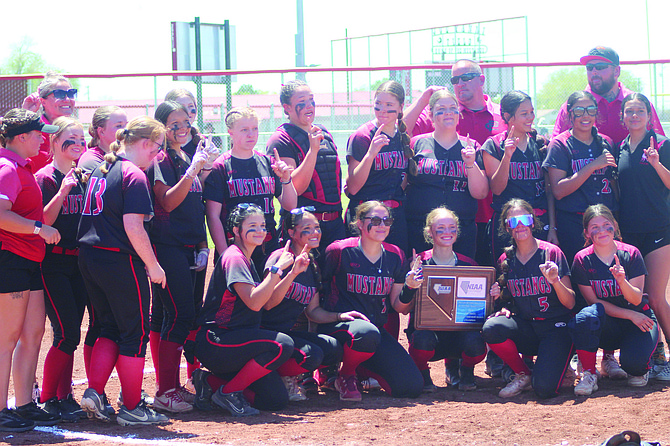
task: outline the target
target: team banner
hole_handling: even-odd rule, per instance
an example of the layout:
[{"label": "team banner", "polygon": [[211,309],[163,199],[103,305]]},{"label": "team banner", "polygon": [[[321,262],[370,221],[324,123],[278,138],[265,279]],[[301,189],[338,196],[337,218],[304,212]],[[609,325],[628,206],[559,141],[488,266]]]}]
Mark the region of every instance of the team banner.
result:
[{"label": "team banner", "polygon": [[493,305],[493,300],[488,292],[495,279],[496,271],[494,267],[482,267],[478,266],[466,267],[429,266],[423,265],[424,281],[416,297],[415,316],[415,328],[422,329],[444,331],[477,330],[481,328],[488,314],[492,313]]}]

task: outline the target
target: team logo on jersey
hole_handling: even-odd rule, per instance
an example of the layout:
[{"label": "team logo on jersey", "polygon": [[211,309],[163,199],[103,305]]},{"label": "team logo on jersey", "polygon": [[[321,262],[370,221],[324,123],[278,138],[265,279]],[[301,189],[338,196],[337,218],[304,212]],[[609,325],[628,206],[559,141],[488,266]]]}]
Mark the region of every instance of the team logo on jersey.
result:
[{"label": "team logo on jersey", "polygon": [[390,152],[381,152],[375,156],[375,170],[403,169],[406,169],[408,165],[408,161],[403,152],[395,151]]},{"label": "team logo on jersey", "polygon": [[61,213],[64,215],[77,214],[81,213],[83,208],[83,200],[84,198],[82,194],[77,194],[75,195],[67,195],[63,200]]},{"label": "team logo on jersey", "polygon": [[509,178],[516,180],[537,180],[543,177],[543,173],[540,161],[532,161],[530,162],[510,162],[509,173]]},{"label": "team logo on jersey", "polygon": [[366,294],[380,296],[385,296],[389,294],[394,283],[394,279],[391,277],[382,277],[361,275],[359,274],[347,273],[347,291],[358,294]]},{"label": "team logo on jersey", "polygon": [[275,191],[275,179],[272,177],[261,177],[259,178],[230,179],[227,183],[229,191],[230,198],[257,195],[273,195]]},{"label": "team logo on jersey", "polygon": [[555,322],[555,327],[558,328],[562,328],[567,326],[568,325],[564,322],[557,322],[556,324]]},{"label": "team logo on jersey", "polygon": [[590,280],[591,286],[598,298],[603,299],[621,295],[623,294],[617,282],[613,279],[608,279],[606,280]]}]

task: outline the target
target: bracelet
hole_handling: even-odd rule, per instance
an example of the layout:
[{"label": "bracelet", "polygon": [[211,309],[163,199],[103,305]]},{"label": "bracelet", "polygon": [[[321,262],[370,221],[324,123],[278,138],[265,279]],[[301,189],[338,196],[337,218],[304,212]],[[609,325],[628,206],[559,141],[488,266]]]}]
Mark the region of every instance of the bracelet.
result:
[{"label": "bracelet", "polygon": [[289,180],[286,182],[284,182],[280,180],[280,182],[282,185],[286,185],[291,183],[292,181],[292,177],[289,177]]},{"label": "bracelet", "polygon": [[465,165],[465,168],[468,169],[474,168],[474,165],[470,166]]}]

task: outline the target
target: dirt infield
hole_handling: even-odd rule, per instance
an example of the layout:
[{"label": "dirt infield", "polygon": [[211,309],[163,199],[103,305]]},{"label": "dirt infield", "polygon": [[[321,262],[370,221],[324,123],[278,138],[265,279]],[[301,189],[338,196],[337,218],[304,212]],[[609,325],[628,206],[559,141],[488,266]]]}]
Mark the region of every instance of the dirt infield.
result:
[{"label": "dirt infield", "polygon": [[[322,393],[311,395],[308,401],[292,403],[281,413],[262,412],[260,416],[238,420],[223,412],[195,412],[172,417],[172,423],[166,426],[146,428],[124,428],[113,422],[109,424],[87,420],[74,424],[64,424],[20,434],[0,433],[0,442],[13,445],[36,444],[71,444],[91,446],[115,444],[214,444],[247,445],[283,444],[292,445],[528,445],[599,445],[604,439],[623,430],[635,430],[646,440],[670,444],[670,418],[667,413],[670,402],[670,383],[652,381],[644,388],[627,387],[625,381],[601,380],[598,391],[590,397],[575,397],[570,389],[564,389],[559,397],[549,400],[537,400],[531,391],[509,401],[502,401],[497,395],[503,380],[488,378],[481,363],[476,368],[477,391],[462,392],[446,387],[444,369],[440,363],[432,363],[432,377],[439,390],[415,399],[392,399],[380,391],[365,393],[361,403],[341,402],[335,393]],[[87,387],[82,354],[80,348],[75,355],[74,380],[75,397],[78,401]],[[153,395],[155,375],[148,348],[143,388]],[[47,330],[43,341],[38,372],[40,383],[45,355],[51,343],[51,329],[47,321]],[[113,376],[105,390],[113,404],[119,391],[119,380]],[[401,324],[407,325],[407,317],[401,317]],[[401,341],[407,346],[405,336],[401,333]],[[185,368],[181,378],[185,381]]]}]

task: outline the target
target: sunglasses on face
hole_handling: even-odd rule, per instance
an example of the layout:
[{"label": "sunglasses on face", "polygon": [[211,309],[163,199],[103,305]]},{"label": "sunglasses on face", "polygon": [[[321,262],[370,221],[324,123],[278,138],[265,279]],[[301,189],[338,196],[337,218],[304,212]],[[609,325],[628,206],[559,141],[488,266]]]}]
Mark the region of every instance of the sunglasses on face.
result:
[{"label": "sunglasses on face", "polygon": [[584,115],[584,113],[586,113],[590,116],[596,116],[599,109],[595,106],[589,106],[587,107],[575,107],[571,110],[574,116],[576,117],[580,117]]},{"label": "sunglasses on face", "polygon": [[54,95],[55,99],[62,100],[66,98],[66,97],[70,99],[75,99],[77,94],[77,89],[72,89],[66,90],[60,89],[56,89],[51,92]]},{"label": "sunglasses on face", "polygon": [[379,226],[383,223],[385,226],[389,227],[393,224],[394,220],[393,217],[388,216],[383,218],[376,216],[372,216],[374,217],[363,217],[364,220],[369,219],[372,226]]},{"label": "sunglasses on face", "polygon": [[533,220],[533,215],[529,214],[522,215],[508,218],[506,221],[510,229],[514,229],[521,224],[527,227],[531,227],[533,223],[534,219]]},{"label": "sunglasses on face", "polygon": [[593,71],[594,67],[597,71],[602,71],[613,65],[611,64],[603,63],[600,63],[596,64],[587,64],[586,66],[586,70],[590,72]]},{"label": "sunglasses on face", "polygon": [[467,73],[457,76],[455,76],[451,77],[450,81],[453,85],[457,85],[461,81],[466,82],[470,81],[475,78],[481,76],[481,74],[480,73],[476,73],[470,72],[472,73]]}]

